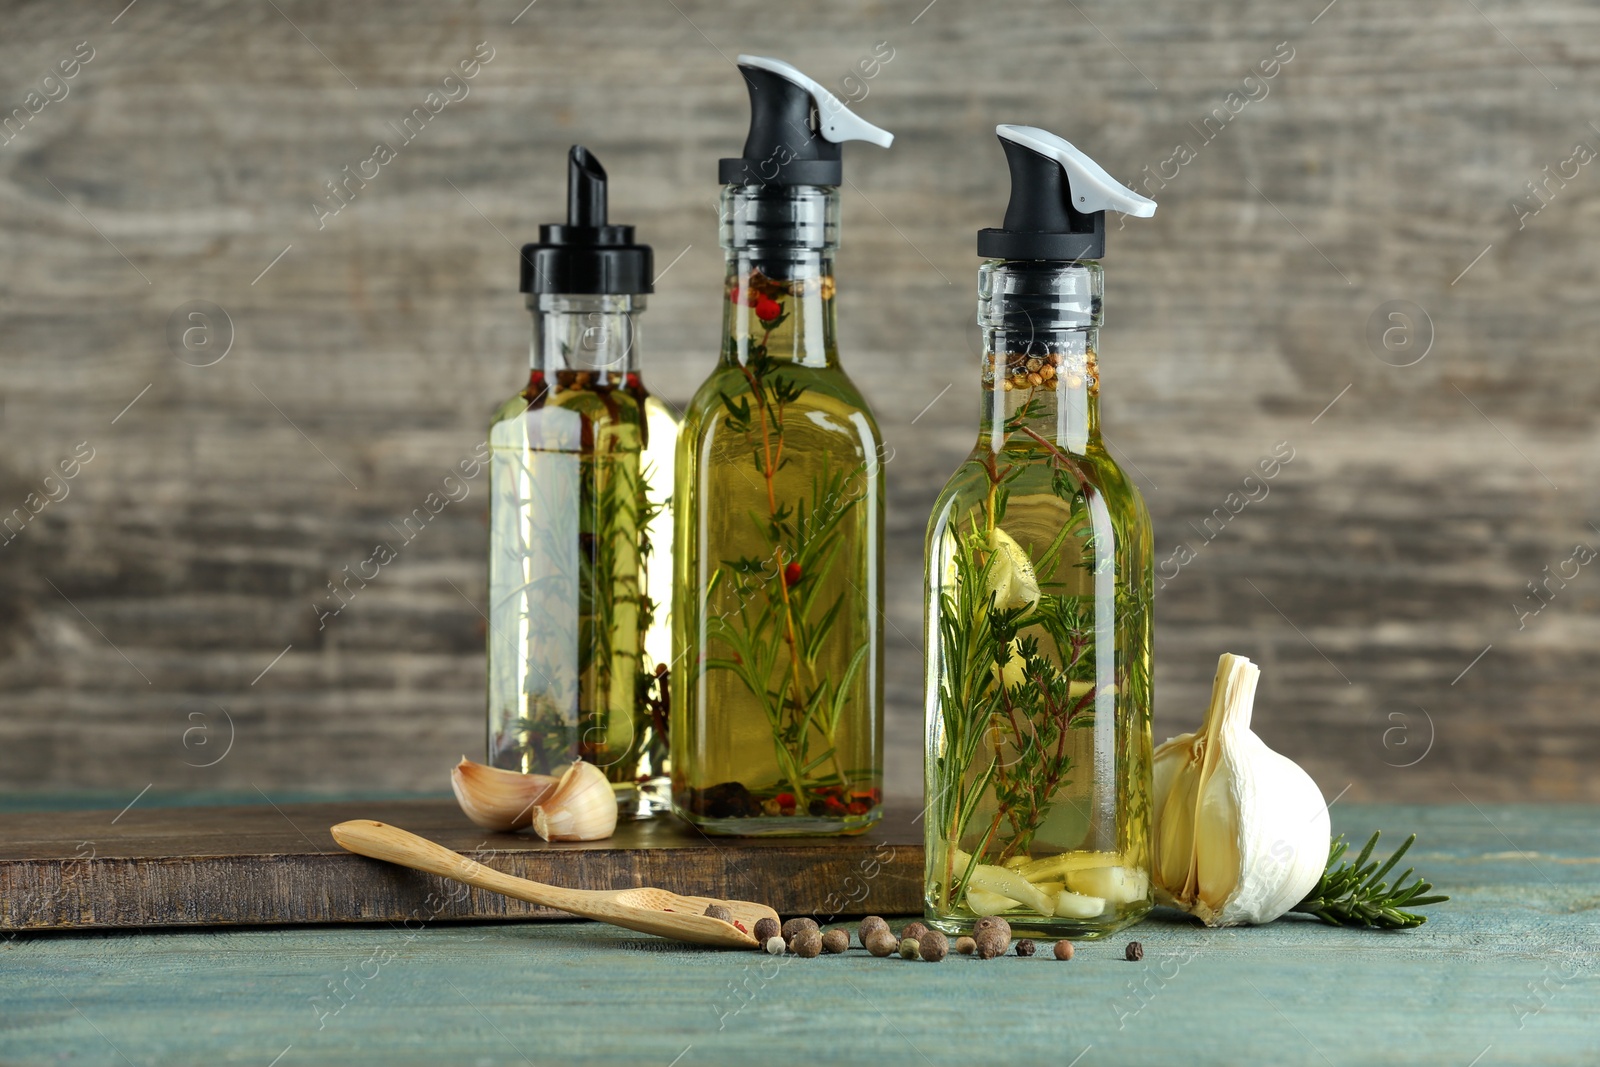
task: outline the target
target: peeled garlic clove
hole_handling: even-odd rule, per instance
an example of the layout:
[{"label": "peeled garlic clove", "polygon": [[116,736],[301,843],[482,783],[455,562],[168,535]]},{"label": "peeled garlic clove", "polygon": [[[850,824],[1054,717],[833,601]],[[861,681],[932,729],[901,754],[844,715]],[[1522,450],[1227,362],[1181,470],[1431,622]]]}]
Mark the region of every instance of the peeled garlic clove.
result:
[{"label": "peeled garlic clove", "polygon": [[1080,894],[1122,904],[1145,900],[1149,894],[1149,879],[1143,871],[1121,866],[1109,866],[1081,870],[1067,873],[1066,878],[1070,888]]},{"label": "peeled garlic clove", "polygon": [[604,773],[592,764],[580,760],[574,762],[563,775],[552,792],[545,797],[533,809],[532,824],[535,833],[547,841],[582,841],[603,839],[613,834],[618,818],[618,807],[615,794]]},{"label": "peeled garlic clove", "polygon": [[1022,874],[1031,881],[1037,882],[1058,877],[1068,877],[1070,872],[1097,867],[1118,866],[1122,864],[1122,855],[1114,852],[1067,852],[1028,863],[1020,869]]},{"label": "peeled garlic clove", "polygon": [[1006,896],[1017,902],[1024,904],[1037,913],[1046,915],[1053,914],[1055,901],[1017,872],[1000,866],[979,863],[973,870],[968,882],[969,886]]},{"label": "peeled garlic clove", "polygon": [[1032,565],[1026,553],[1016,540],[999,528],[988,531],[986,545],[992,555],[988,569],[987,592],[995,595],[995,606],[1000,609],[1033,608],[1040,600],[1040,587]]},{"label": "peeled garlic clove", "polygon": [[981,917],[1001,914],[1021,907],[1020,903],[1006,896],[980,888],[969,886],[965,895],[966,909]]},{"label": "peeled garlic clove", "polygon": [[1055,915],[1059,917],[1085,919],[1099,917],[1106,909],[1106,899],[1082,894],[1066,890],[1056,893]]},{"label": "peeled garlic clove", "polygon": [[1169,740],[1154,751],[1154,875],[1158,899],[1193,914],[1211,926],[1269,922],[1288,911],[1314,887],[1326,866],[1330,835],[1328,808],[1316,783],[1294,762],[1270,749],[1249,729],[1259,668],[1245,658],[1225,653],[1221,658],[1202,730]]},{"label": "peeled garlic clove", "polygon": [[519,830],[532,824],[534,806],[554,790],[558,781],[555,777],[511,771],[469,761],[464,757],[451,771],[451,784],[461,809],[474,824],[487,829],[509,831]]}]

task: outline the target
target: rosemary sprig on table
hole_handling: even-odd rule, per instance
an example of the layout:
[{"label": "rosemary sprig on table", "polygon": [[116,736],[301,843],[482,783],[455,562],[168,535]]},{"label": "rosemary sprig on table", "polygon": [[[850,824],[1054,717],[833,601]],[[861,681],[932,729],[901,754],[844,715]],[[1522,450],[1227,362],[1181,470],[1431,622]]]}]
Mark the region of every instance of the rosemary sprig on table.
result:
[{"label": "rosemary sprig on table", "polygon": [[1375,832],[1354,861],[1335,867],[1348,848],[1342,834],[1331,843],[1327,867],[1317,885],[1292,911],[1313,915],[1326,924],[1394,930],[1414,928],[1427,922],[1426,916],[1400,909],[1448,901],[1447,895],[1429,895],[1433,886],[1419,878],[1408,887],[1404,884],[1415,868],[1409,868],[1396,878],[1392,889],[1382,879],[1404,855],[1417,838],[1414,833],[1380,866],[1369,858],[1379,839],[1381,832]]}]

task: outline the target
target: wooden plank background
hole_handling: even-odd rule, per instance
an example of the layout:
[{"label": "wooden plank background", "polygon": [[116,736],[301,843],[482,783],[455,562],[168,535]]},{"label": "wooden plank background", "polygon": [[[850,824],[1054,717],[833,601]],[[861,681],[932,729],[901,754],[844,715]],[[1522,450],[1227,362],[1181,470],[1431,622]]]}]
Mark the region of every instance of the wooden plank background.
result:
[{"label": "wooden plank background", "polygon": [[[1006,195],[995,122],[1029,122],[1062,132],[1130,183],[1165,173],[1157,217],[1112,232],[1103,354],[1105,428],[1148,496],[1160,557],[1195,554],[1157,596],[1157,740],[1192,727],[1222,650],[1261,662],[1260,733],[1313,771],[1329,796],[1422,800],[1599,799],[1595,568],[1573,562],[1575,545],[1595,546],[1597,168],[1574,158],[1600,144],[1600,12],[1593,5],[1326,0],[1115,3],[679,3],[253,3],[11,4],[0,19],[0,114],[28,116],[0,147],[0,513],[57,496],[0,547],[0,791],[440,789],[454,757],[481,749],[484,486],[441,512],[347,608],[318,629],[327,583],[365,558],[482,439],[486,413],[520,382],[526,331],[512,247],[562,211],[565,148],[586,142],[613,174],[613,218],[637,224],[665,270],[646,318],[648,379],[682,402],[710,368],[721,310],[714,160],[742,144],[746,97],[729,58],[742,51],[782,55],[844,95],[858,63],[893,48],[858,110],[898,135],[894,149],[849,148],[840,270],[842,354],[875,405],[891,446],[888,642],[890,789],[915,792],[920,760],[920,543],[929,503],[975,434],[974,230],[999,223]],[[322,229],[313,206],[347,164],[353,170],[482,41],[493,54],[474,79]],[[201,299],[226,310],[233,346],[214,366],[186,365],[168,345],[168,320]],[[1413,366],[1365,337],[1391,300],[1420,306],[1431,347]],[[1201,524],[1281,441],[1295,458],[1212,539]],[[44,479],[83,442],[93,456],[70,481]],[[93,56],[64,84],[42,80],[76,52]],[[1260,62],[1290,53],[1271,79],[1246,80]],[[1552,574],[1542,611],[1526,588]]]}]

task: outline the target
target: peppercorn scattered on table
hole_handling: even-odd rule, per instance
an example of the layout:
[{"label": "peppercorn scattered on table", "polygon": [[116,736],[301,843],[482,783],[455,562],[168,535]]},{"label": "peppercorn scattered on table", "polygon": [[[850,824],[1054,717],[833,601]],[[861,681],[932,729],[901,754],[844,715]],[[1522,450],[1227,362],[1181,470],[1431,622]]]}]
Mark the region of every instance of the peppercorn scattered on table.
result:
[{"label": "peppercorn scattered on table", "polygon": [[[1404,808],[1343,803],[1333,809],[1334,832],[1362,839],[1374,828],[1404,828],[1420,836],[1410,856],[1450,898],[1416,931],[1385,933],[1332,928],[1307,920],[1211,931],[1166,913],[1106,940],[1023,946],[1021,936],[990,958],[953,938],[914,939],[915,952],[875,955],[862,947],[856,922],[815,915],[824,948],[813,954],[810,926],[795,924],[808,954],[703,950],[589,922],[417,922],[122,934],[0,934],[0,1062],[107,1064],[477,1064],[523,1063],[673,1065],[771,1062],[976,1064],[1415,1064],[1600,1063],[1600,914],[1600,813],[1589,807],[1459,805]],[[900,935],[919,915],[884,915],[889,936]],[[850,933],[845,951],[832,950],[834,928]]]}]

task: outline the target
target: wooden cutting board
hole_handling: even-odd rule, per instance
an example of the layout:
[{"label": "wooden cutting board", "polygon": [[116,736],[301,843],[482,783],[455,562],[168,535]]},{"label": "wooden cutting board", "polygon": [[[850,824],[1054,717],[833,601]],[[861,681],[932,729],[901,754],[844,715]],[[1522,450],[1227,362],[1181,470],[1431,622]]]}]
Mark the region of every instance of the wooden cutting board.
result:
[{"label": "wooden cutting board", "polygon": [[487,832],[470,825],[451,799],[222,807],[0,814],[0,932],[108,928],[437,921],[566,917],[561,913],[344,852],[333,843],[327,828],[346,819],[373,818],[416,832],[504,872],[572,888],[605,889],[650,885],[688,894],[766,902],[782,915],[844,916],[921,913],[923,862],[920,825],[914,807],[892,808],[878,828],[855,838],[710,839],[675,818],[620,823],[613,838],[596,842],[550,844],[531,835]]}]

